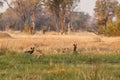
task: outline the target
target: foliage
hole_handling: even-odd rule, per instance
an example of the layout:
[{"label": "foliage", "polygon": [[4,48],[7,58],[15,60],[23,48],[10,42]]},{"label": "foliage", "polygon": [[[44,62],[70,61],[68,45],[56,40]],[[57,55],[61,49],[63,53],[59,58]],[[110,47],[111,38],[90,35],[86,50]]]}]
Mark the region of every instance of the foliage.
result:
[{"label": "foliage", "polygon": [[4,0],[4,2],[6,2],[9,7],[9,9],[10,9],[18,16],[19,20],[21,26],[24,27],[24,25],[34,26],[33,27],[35,26],[32,24],[35,24],[35,12],[39,10],[39,8],[41,5],[41,0],[12,0],[10,4],[8,0]]},{"label": "foliage", "polygon": [[110,36],[120,36],[120,26],[119,28],[120,24],[120,21],[115,22],[117,23],[108,23],[108,24],[105,30],[105,35]]},{"label": "foliage", "polygon": [[[97,20],[96,19],[96,23],[100,26],[106,27],[107,26],[107,22],[112,19],[113,18],[110,19],[111,16],[112,18],[114,16],[116,11],[116,6],[117,8],[118,4],[117,0],[112,1],[114,0],[110,1],[112,0],[97,0],[96,3],[94,11],[95,11],[95,15]],[[99,31],[103,33],[105,31],[103,30]]]},{"label": "foliage", "polygon": [[[75,4],[79,4],[77,2],[79,2],[79,0],[48,0],[47,3],[46,3],[51,12],[54,14],[55,14],[55,17],[56,17],[56,28],[58,32],[60,30],[60,28],[63,29],[64,26],[62,26],[61,24],[66,24],[64,23],[64,20],[66,16],[69,12],[74,9],[73,7],[76,7]],[[61,27],[62,27],[62,28]]]},{"label": "foliage", "polygon": [[116,22],[109,22],[108,21],[107,26],[105,30],[105,35],[110,36],[120,36],[120,9],[119,11],[120,7],[120,6],[118,6],[116,12],[117,19]]},{"label": "foliage", "polygon": [[85,14],[84,12],[81,12],[73,14],[73,16],[72,16],[74,21],[72,22],[76,22],[76,23],[78,27],[77,29],[81,29],[80,30],[82,29],[85,30],[87,26],[88,27],[89,26],[88,21],[90,18],[89,14]]},{"label": "foliage", "polygon": [[1,26],[2,30],[5,30],[10,28],[11,29],[15,29],[13,30],[18,29],[16,28],[20,26],[16,26],[19,24],[19,17],[17,17],[17,16],[11,9],[7,9],[6,12],[3,13],[1,17],[1,23],[2,21]]},{"label": "foliage", "polygon": [[120,19],[120,5],[119,5],[116,10],[116,13],[117,19]]},{"label": "foliage", "polygon": [[[11,28],[17,30],[22,30],[20,31],[24,30],[25,25],[27,25],[32,26],[31,21],[32,23],[32,19],[30,18],[34,18],[34,20],[35,24],[35,29],[41,29],[41,27],[46,26],[50,27],[53,31],[54,30],[58,27],[56,27],[58,25],[59,27],[59,29],[67,29],[67,24],[72,20],[69,18],[74,17],[78,17],[71,14],[72,12],[73,14],[72,10],[76,7],[79,2],[79,0],[60,0],[57,2],[59,3],[55,2],[52,4],[53,3],[49,1],[51,0],[43,1],[42,3],[42,0],[30,0],[28,3],[28,0],[13,0],[10,4],[8,0],[4,1],[8,4],[9,7],[10,8],[6,10],[3,14],[3,16],[4,18],[0,20],[4,22],[5,23],[0,25],[3,27],[7,26],[6,25],[11,29]],[[74,19],[71,21],[79,27],[80,23],[79,25],[80,21],[78,20],[74,20]],[[54,16],[58,16],[59,20],[57,19],[56,21],[56,17]],[[54,6],[58,6],[58,8],[56,7]],[[57,5],[56,4],[59,4],[59,6]],[[85,19],[80,18],[83,20]],[[85,22],[84,20],[83,24]],[[36,27],[40,27],[38,28],[36,28]],[[44,4],[46,3],[47,5]],[[34,12],[34,17],[33,15]],[[55,15],[58,14],[60,15]],[[56,24],[57,23],[58,23],[57,25]],[[8,22],[9,21],[11,22]],[[76,29],[76,26],[75,27]],[[66,28],[63,28],[64,27]]]}]

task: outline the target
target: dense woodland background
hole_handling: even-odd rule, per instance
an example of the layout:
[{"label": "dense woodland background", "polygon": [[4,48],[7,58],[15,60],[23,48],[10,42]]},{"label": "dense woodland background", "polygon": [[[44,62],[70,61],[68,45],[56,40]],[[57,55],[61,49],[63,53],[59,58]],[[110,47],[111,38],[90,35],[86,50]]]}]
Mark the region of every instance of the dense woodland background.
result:
[{"label": "dense woodland background", "polygon": [[87,31],[94,32],[98,34],[104,34],[108,36],[119,36],[120,34],[120,2],[119,4],[117,0],[97,0],[96,3],[94,10],[95,11],[94,16],[90,16],[90,15],[83,12],[79,12],[75,11],[75,9],[78,5],[80,2],[80,0],[11,0],[11,3],[9,3],[9,0],[1,0],[0,3],[1,7],[0,8],[2,8],[4,3],[8,3],[6,4],[10,7],[5,11],[6,12],[0,13],[0,29],[1,31],[10,30],[18,30],[31,33],[32,34],[36,33],[34,32],[36,31],[40,31],[40,29],[44,33],[47,31],[54,31],[62,33],[60,34],[65,34],[70,32],[73,31]]}]

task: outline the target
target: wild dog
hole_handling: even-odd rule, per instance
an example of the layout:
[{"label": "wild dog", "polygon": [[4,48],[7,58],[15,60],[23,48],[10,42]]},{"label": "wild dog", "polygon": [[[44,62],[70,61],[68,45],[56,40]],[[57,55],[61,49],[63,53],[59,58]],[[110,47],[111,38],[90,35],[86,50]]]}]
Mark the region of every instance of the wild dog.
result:
[{"label": "wild dog", "polygon": [[77,44],[75,42],[73,45],[73,53],[77,54],[75,53],[77,53]]},{"label": "wild dog", "polygon": [[62,53],[65,53],[69,51],[71,49],[67,48],[62,48]]},{"label": "wild dog", "polygon": [[26,51],[24,52],[28,54],[33,54],[34,50],[34,47],[31,47],[30,50]]}]

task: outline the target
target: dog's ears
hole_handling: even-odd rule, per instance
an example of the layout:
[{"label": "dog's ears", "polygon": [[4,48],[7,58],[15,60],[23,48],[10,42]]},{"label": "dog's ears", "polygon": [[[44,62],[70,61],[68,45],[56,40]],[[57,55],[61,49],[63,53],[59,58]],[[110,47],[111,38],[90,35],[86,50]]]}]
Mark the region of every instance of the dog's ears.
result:
[{"label": "dog's ears", "polygon": [[34,47],[33,48],[34,50]]},{"label": "dog's ears", "polygon": [[77,46],[76,42],[75,44],[74,42],[73,46]]},{"label": "dog's ears", "polygon": [[32,47],[29,49],[34,49]]}]

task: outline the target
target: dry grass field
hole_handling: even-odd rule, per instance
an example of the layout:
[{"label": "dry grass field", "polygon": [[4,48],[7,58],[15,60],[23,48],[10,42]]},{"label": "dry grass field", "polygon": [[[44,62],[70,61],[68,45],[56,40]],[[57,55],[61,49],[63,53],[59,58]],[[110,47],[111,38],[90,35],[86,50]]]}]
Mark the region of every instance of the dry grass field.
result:
[{"label": "dry grass field", "polygon": [[[30,48],[31,47],[35,47],[35,49],[40,50],[41,50],[45,53],[48,54],[57,53],[61,53],[62,51],[62,49],[67,48],[66,53],[67,51],[72,52],[73,47],[73,43],[76,43],[78,46],[78,52],[91,53],[96,52],[94,53],[101,54],[112,54],[110,53],[120,54],[120,37],[109,37],[99,36],[93,33],[86,32],[74,33],[73,33],[69,35],[59,35],[56,33],[51,32],[51,33],[49,32],[44,35],[43,35],[39,32],[37,32],[37,33],[33,35],[29,35],[19,32],[0,32],[3,33],[7,34],[5,37],[5,35],[1,37],[0,38],[0,47],[2,47],[12,50],[16,50],[22,52]],[[9,38],[8,36],[9,34]]]},{"label": "dry grass field", "polygon": [[[76,33],[72,33],[69,35],[58,35],[57,33],[53,32],[48,32],[44,35],[43,35],[39,32],[35,33],[37,34],[31,35],[27,34],[16,31],[13,32],[0,32],[0,80],[120,80],[120,37],[111,37],[99,36],[93,33],[85,32]],[[23,55],[24,51],[29,50],[31,47],[35,47],[35,51],[32,55],[24,54]],[[77,52],[80,54],[75,55],[71,54],[73,53],[73,44],[76,43],[78,48],[77,47]],[[36,58],[39,56],[37,50],[42,50],[43,55],[39,58]],[[63,52],[64,48],[66,50]]]}]

